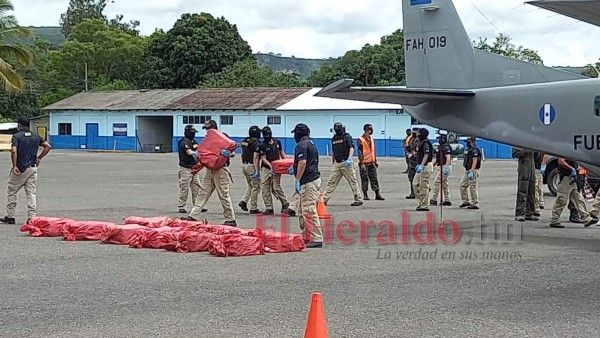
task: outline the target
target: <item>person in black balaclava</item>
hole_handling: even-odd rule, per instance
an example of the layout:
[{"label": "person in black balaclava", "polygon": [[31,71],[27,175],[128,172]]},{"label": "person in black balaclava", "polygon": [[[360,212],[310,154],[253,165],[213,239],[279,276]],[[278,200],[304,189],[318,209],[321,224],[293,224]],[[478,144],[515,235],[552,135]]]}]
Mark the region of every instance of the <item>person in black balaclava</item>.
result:
[{"label": "person in black balaclava", "polygon": [[179,164],[178,176],[179,180],[179,198],[178,205],[179,213],[187,213],[186,208],[189,193],[191,187],[192,199],[192,205],[199,193],[200,180],[198,175],[192,175],[192,167],[198,162],[198,154],[197,150],[199,145],[195,138],[196,131],[193,125],[186,125],[184,131],[184,138],[180,139],[178,144]]},{"label": "person in black balaclava", "polygon": [[420,143],[418,136],[419,128],[413,128],[411,135],[409,144],[407,150],[407,155],[409,159],[408,176],[409,184],[411,192],[405,199],[415,199],[415,193],[413,184],[414,178],[416,174],[416,168],[418,164],[418,159],[417,154],[419,149]]},{"label": "person in black balaclava", "polygon": [[433,144],[428,140],[429,131],[422,127],[419,131],[418,137],[420,141],[419,148],[417,154],[417,161],[416,174],[413,181],[413,185],[418,205],[416,211],[429,211],[429,183],[430,177],[433,171],[433,167],[432,163],[433,157]]},{"label": "person in black balaclava", "polygon": [[257,214],[262,212],[258,208],[258,198],[260,190],[260,153],[260,140],[261,132],[259,126],[254,125],[249,128],[248,137],[242,140],[241,144],[242,152],[241,158],[243,167],[242,172],[247,182],[247,187],[243,196],[242,201],[238,204],[243,211],[248,211],[248,202],[250,202],[250,214]]},{"label": "person in black balaclava", "polygon": [[265,206],[265,211],[263,215],[274,215],[273,194],[279,200],[282,206],[282,210],[287,210],[289,205],[284,192],[281,186],[281,175],[274,173],[271,163],[276,160],[285,159],[285,155],[283,151],[282,143],[276,138],[272,138],[272,131],[270,127],[266,126],[262,129],[263,141],[260,148],[261,180],[261,185],[262,195]]},{"label": "person in black balaclava", "polygon": [[[294,164],[290,168],[289,173],[295,176],[295,191],[298,196],[298,205],[302,208],[298,214],[300,227],[304,238],[307,243],[306,248],[322,248],[323,234],[321,228],[320,221],[316,206],[321,185],[321,180],[320,173],[318,169],[319,156],[317,148],[314,143],[310,138],[310,131],[307,125],[301,123],[296,125],[292,132],[297,143],[294,156]],[[310,218],[308,221],[304,218]]]},{"label": "person in black balaclava", "polygon": [[354,152],[354,147],[353,140],[350,134],[345,132],[345,129],[341,122],[335,122],[333,129],[335,133],[331,141],[332,147],[332,168],[331,172],[324,195],[324,203],[327,204],[331,196],[337,187],[342,177],[347,181],[353,194],[353,202],[350,206],[358,206],[363,205],[362,198],[362,194],[360,194],[356,175],[356,167],[352,159]]},{"label": "person in black balaclava", "polygon": [[405,158],[407,166],[407,169],[402,173],[408,173],[409,171],[410,166],[409,161],[410,145],[412,137],[412,133],[410,128],[406,130],[406,137],[403,141],[403,146],[405,154]]}]

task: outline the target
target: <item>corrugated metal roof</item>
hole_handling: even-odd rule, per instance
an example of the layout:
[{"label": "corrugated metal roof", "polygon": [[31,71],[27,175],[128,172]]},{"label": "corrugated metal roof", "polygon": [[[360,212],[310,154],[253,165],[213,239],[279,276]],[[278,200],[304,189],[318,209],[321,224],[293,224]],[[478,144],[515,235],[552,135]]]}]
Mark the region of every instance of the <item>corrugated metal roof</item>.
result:
[{"label": "corrugated metal roof", "polygon": [[45,110],[184,110],[245,110],[274,109],[311,89],[309,88],[226,88],[224,89],[192,89],[170,90],[133,90],[90,92],[80,93],[43,108]]}]

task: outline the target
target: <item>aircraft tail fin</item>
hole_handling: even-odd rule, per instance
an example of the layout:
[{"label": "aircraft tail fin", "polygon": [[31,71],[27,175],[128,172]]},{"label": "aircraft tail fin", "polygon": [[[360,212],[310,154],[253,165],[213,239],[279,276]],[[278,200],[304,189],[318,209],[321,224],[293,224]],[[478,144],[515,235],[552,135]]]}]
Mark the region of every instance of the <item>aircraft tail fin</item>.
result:
[{"label": "aircraft tail fin", "polygon": [[432,88],[471,89],[566,80],[582,79],[584,76],[529,63],[475,49],[451,0],[403,0],[404,43],[405,57],[406,83],[408,88]]}]

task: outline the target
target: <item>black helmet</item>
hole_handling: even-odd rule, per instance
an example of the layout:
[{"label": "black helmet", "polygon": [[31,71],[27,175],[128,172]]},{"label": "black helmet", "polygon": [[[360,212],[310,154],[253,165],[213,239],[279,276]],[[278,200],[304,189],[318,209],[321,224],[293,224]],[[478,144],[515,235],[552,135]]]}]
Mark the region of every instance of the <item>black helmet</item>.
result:
[{"label": "black helmet", "polygon": [[265,126],[262,130],[262,134],[264,139],[271,138],[272,136],[272,131],[270,127],[269,126]]},{"label": "black helmet", "polygon": [[192,125],[186,125],[184,129],[184,136],[189,139],[194,139],[196,132],[196,130],[194,126]]},{"label": "black helmet", "polygon": [[206,122],[202,128],[203,129],[209,130],[210,129],[218,129],[216,121],[212,120],[210,120]]},{"label": "black helmet", "polygon": [[258,126],[254,125],[249,128],[249,136],[252,137],[256,138],[260,138],[260,130]]},{"label": "black helmet", "polygon": [[428,138],[429,134],[429,130],[425,128],[420,128],[418,132],[419,132],[419,138],[420,140],[424,140]]}]

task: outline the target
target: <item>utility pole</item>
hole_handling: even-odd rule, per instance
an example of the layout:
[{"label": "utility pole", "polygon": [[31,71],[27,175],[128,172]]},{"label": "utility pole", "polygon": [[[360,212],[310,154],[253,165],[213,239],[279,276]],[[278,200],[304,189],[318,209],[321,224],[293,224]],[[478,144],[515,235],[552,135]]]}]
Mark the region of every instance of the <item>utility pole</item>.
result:
[{"label": "utility pole", "polygon": [[88,89],[88,67],[87,62],[84,63],[85,67],[85,90],[87,93]]}]

